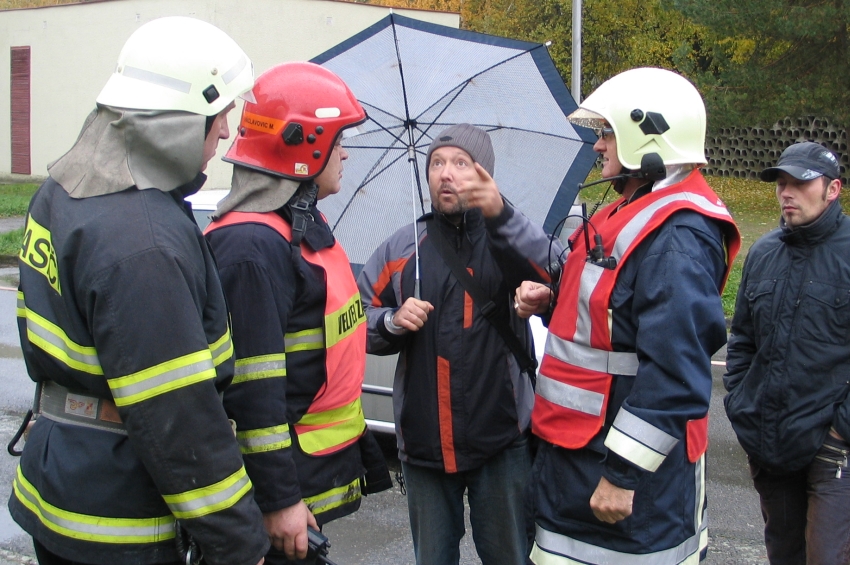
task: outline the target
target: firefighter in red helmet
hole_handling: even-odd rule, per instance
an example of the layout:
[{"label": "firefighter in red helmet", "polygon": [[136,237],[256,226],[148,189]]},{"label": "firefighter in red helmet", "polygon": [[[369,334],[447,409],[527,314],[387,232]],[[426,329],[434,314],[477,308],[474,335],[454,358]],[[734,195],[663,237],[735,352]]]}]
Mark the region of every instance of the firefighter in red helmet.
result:
[{"label": "firefighter in red helmet", "polygon": [[236,425],[236,436],[274,547],[266,557],[268,564],[282,564],[306,557],[308,526],[316,527],[357,510],[362,495],[392,486],[381,451],[365,424],[360,398],[365,365],[365,322],[360,296],[346,255],[316,206],[316,202],[339,191],[346,151],[341,145],[342,131],[365,122],[366,114],[346,84],[334,73],[313,63],[281,63],[261,75],[246,100],[236,140],[224,159],[234,164],[231,194],[221,202],[205,234],[216,255],[223,286],[232,314],[236,367],[234,380],[224,397],[225,410]]}]

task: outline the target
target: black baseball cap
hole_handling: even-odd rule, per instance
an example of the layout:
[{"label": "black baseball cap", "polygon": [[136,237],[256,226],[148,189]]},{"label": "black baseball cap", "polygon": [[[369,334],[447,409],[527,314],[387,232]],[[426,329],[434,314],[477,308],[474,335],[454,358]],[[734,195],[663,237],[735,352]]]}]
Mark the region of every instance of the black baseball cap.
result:
[{"label": "black baseball cap", "polygon": [[776,166],[765,169],[759,174],[762,181],[771,182],[775,181],[780,171],[784,172],[801,181],[806,181],[825,176],[831,179],[836,179],[840,177],[840,169],[838,160],[832,152],[819,144],[812,142],[801,142],[790,146],[783,151]]}]

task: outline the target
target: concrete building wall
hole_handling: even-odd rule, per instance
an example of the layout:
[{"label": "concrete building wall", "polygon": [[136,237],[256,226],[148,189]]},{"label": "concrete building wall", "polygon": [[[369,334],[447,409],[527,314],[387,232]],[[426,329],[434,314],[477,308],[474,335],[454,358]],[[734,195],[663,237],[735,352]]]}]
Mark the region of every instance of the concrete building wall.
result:
[{"label": "concrete building wall", "polygon": [[[212,23],[231,35],[253,60],[257,76],[273,65],[290,60],[308,60],[381,19],[390,12],[386,7],[329,0],[108,0],[38,8],[0,11],[0,179],[11,175],[10,90],[10,51],[13,46],[31,46],[31,134],[32,175],[42,177],[47,175],[46,167],[72,146],[87,115],[94,109],[96,97],[112,72],[123,42],[142,24],[158,17],[177,15],[195,17]],[[229,187],[231,166],[219,160],[230,144],[229,140],[220,143],[217,157],[209,164],[207,188]],[[459,14],[410,10],[395,10],[399,14],[453,27],[459,26]],[[235,131],[241,112],[239,103],[230,116],[231,132]]]}]

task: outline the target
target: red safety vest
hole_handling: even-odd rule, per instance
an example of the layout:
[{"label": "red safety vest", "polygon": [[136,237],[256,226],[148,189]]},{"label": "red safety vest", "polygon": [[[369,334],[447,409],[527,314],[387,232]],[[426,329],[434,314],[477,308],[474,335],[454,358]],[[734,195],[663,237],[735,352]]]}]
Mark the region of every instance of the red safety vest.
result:
[{"label": "red safety vest", "polygon": [[534,434],[553,444],[572,449],[582,448],[603,428],[613,374],[636,375],[638,364],[636,353],[612,352],[610,297],[620,271],[634,249],[673,214],[683,210],[690,210],[725,223],[727,258],[726,276],[740,245],[740,235],[726,207],[706,183],[699,171],[694,169],[684,181],[650,193],[617,211],[624,199],[619,199],[595,215],[589,229],[595,229],[602,237],[605,255],[617,258],[616,268],[609,269],[587,262],[585,249],[576,249],[567,256],[560,285],[558,302],[550,322],[546,351],[540,368],[532,417],[532,427]]},{"label": "red safety vest", "polygon": [[[325,270],[326,298],[323,327],[285,334],[286,349],[317,349],[322,347],[326,350],[325,363],[326,382],[317,393],[305,415],[293,426],[301,450],[314,456],[336,452],[357,441],[364,432],[366,427],[360,399],[366,360],[366,334],[365,315],[356,282],[353,276],[347,254],[336,241],[331,247],[317,252],[301,243],[301,256],[308,262]],[[205,234],[225,226],[246,223],[260,223],[272,228],[288,241],[292,239],[291,225],[276,213],[229,212],[206,227]]]}]

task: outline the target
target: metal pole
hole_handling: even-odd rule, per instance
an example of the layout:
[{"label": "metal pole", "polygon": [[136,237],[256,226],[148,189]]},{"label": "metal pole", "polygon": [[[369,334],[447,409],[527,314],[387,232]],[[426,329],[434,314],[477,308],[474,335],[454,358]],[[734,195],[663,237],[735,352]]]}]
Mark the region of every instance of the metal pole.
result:
[{"label": "metal pole", "polygon": [[581,46],[582,24],[582,0],[573,0],[572,5],[572,95],[578,105],[582,99],[581,92]]}]

